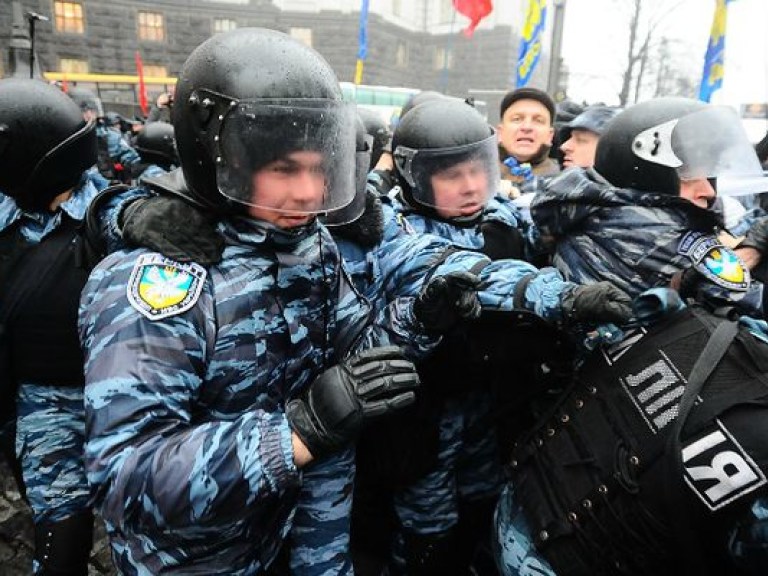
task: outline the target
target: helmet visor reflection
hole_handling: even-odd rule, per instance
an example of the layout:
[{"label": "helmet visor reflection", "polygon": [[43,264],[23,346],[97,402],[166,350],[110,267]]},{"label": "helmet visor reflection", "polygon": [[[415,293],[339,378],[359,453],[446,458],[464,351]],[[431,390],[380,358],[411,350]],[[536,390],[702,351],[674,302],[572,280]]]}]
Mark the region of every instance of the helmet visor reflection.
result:
[{"label": "helmet visor reflection", "polygon": [[240,204],[292,214],[312,214],[340,209],[355,197],[355,104],[331,100],[292,100],[267,100],[234,102],[222,121],[217,137],[216,164],[218,189],[222,195]]},{"label": "helmet visor reflection", "polygon": [[677,168],[678,176],[683,180],[710,178],[717,178],[717,189],[719,194],[738,195],[768,191],[768,180],[764,175],[754,148],[750,142],[739,117],[732,108],[724,106],[712,106],[681,118],[675,126],[671,136],[672,149],[682,164]]},{"label": "helmet visor reflection", "polygon": [[473,207],[482,208],[492,196],[500,179],[497,138],[495,134],[479,142],[450,148],[417,150],[398,146],[394,154],[395,162],[399,172],[411,187],[414,200],[426,206],[440,209],[461,210]]}]

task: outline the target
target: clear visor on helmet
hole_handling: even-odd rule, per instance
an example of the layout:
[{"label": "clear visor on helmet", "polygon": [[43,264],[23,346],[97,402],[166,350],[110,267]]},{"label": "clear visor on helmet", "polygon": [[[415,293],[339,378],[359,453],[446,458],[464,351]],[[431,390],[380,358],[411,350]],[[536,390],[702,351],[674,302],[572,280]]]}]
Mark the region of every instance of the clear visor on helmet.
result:
[{"label": "clear visor on helmet", "polygon": [[479,142],[450,148],[416,150],[398,145],[393,156],[399,172],[411,187],[414,200],[425,206],[453,212],[457,215],[469,214],[482,208],[493,195],[500,179],[498,153],[498,141],[495,134]]},{"label": "clear visor on helmet", "polygon": [[355,109],[353,103],[330,100],[297,99],[293,100],[267,100],[234,102],[222,121],[215,142],[217,146],[216,153],[217,182],[220,193],[231,200],[249,206],[289,214],[304,215],[337,210],[349,204],[355,193]]},{"label": "clear visor on helmet", "polygon": [[741,195],[768,191],[768,179],[764,175],[755,151],[747,136],[740,119],[734,110],[725,106],[710,106],[704,109],[645,131],[635,138],[635,153],[646,160],[676,168],[680,180],[717,179],[717,193],[727,195]]},{"label": "clear visor on helmet", "polygon": [[322,223],[329,227],[344,225],[355,221],[363,214],[366,204],[367,177],[371,166],[371,153],[373,142],[373,137],[369,135],[364,136],[366,150],[357,150],[355,154],[356,158],[355,177],[355,195],[352,201],[347,205],[341,209],[329,212],[321,217]]}]

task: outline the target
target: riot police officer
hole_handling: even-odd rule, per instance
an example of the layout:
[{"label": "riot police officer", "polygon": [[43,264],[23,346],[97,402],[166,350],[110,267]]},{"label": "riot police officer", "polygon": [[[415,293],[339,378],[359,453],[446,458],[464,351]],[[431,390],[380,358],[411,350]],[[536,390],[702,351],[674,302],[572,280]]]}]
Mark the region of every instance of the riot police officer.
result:
[{"label": "riot police officer", "polygon": [[158,175],[176,169],[179,165],[178,153],[176,147],[174,130],[171,124],[163,122],[154,122],[146,125],[137,136],[135,148],[141,158],[141,166],[137,168],[138,175],[137,180],[141,182],[145,178]]},{"label": "riot police officer", "polygon": [[717,215],[711,208],[717,194],[750,193],[755,184],[761,187],[762,171],[737,117],[725,107],[715,107],[684,98],[661,98],[636,105],[619,114],[610,122],[598,145],[594,170],[572,169],[559,176],[534,198],[531,208],[535,224],[542,235],[552,238],[555,243],[554,264],[567,278],[580,283],[607,279],[634,297],[647,288],[668,284],[672,276],[690,265],[694,243],[690,234],[713,236],[720,226]]},{"label": "riot police officer", "polygon": [[[517,211],[508,199],[494,196],[499,181],[496,134],[472,106],[454,99],[435,99],[416,106],[403,116],[393,135],[393,156],[400,185],[391,192],[388,202],[403,231],[412,236],[435,235],[463,250],[482,254],[492,261],[482,272],[484,289],[479,295],[485,309],[508,309],[528,309],[553,322],[569,319],[572,310],[599,321],[621,318],[622,294],[605,285],[586,290],[563,284],[554,270],[538,272],[533,266],[520,262],[529,252]],[[493,400],[489,390],[494,372],[470,354],[474,339],[460,329],[446,338],[441,348],[422,364],[419,371],[425,383],[424,390],[431,389],[428,425],[394,450],[403,452],[436,433],[435,454],[424,454],[421,474],[398,487],[394,499],[402,539],[398,542],[391,570],[400,574],[466,574],[474,561],[479,568],[478,547],[490,531],[491,512],[503,481],[492,415]],[[488,340],[506,337],[486,332]]]},{"label": "riot police officer", "polygon": [[[585,282],[609,279],[645,300],[647,287],[666,286],[681,271],[691,269],[695,282],[680,285],[715,312],[685,311],[665,319],[658,327],[636,330],[620,343],[595,355],[548,419],[538,422],[513,456],[513,476],[503,493],[496,513],[497,559],[504,574],[762,574],[768,565],[765,552],[765,460],[762,454],[765,401],[758,382],[765,378],[765,337],[758,329],[758,338],[733,323],[734,308],[761,294],[762,287],[751,287],[749,274],[738,258],[712,235],[717,222],[710,208],[717,193],[768,191],[768,183],[737,116],[729,109],[684,99],[663,98],[632,106],[614,118],[598,144],[595,172],[569,169],[531,207],[537,224],[557,239],[556,264],[568,276]],[[674,298],[664,296],[659,307],[679,311]],[[730,336],[724,336],[720,327],[730,325]]]},{"label": "riot police officer", "polygon": [[[395,348],[370,346],[398,342],[415,358],[434,346],[433,315],[450,314],[459,300],[473,310],[473,293],[441,295],[433,290],[372,312],[347,281],[336,245],[315,215],[342,209],[354,196],[354,108],[345,102],[330,66],[315,51],[279,32],[247,28],[215,36],[202,44],[186,59],[172,115],[182,169],[152,181],[153,189],[184,198],[215,218],[225,245],[223,254],[211,250],[208,269],[193,261],[180,262],[144,249],[115,253],[94,271],[82,297],[81,334],[86,352],[86,410],[89,426],[86,461],[97,504],[105,519],[119,570],[260,574],[270,569],[279,574],[350,574],[348,523],[354,470],[352,445],[364,421],[396,411],[411,402],[418,381],[412,366]],[[136,201],[126,218],[147,214],[164,199]],[[187,219],[172,222],[176,227],[193,226]]]},{"label": "riot police officer", "polygon": [[0,259],[0,377],[3,407],[15,405],[17,415],[16,449],[35,526],[34,573],[50,575],[87,575],[94,519],[89,506],[89,492],[82,457],[85,429],[83,406],[83,359],[77,336],[76,321],[80,292],[88,276],[85,246],[79,232],[89,203],[107,182],[91,169],[96,161],[95,123],[84,121],[78,107],[56,88],[36,80],[0,79],[0,191]]},{"label": "riot police officer", "polygon": [[[109,121],[104,113],[101,101],[94,93],[84,88],[74,87],[69,89],[68,94],[79,106],[86,121],[96,121],[97,149],[97,166],[102,175],[110,181],[128,184],[132,182],[140,160],[138,154],[123,138],[119,128],[119,119],[114,117]],[[113,121],[117,121],[118,129],[112,129]]]}]

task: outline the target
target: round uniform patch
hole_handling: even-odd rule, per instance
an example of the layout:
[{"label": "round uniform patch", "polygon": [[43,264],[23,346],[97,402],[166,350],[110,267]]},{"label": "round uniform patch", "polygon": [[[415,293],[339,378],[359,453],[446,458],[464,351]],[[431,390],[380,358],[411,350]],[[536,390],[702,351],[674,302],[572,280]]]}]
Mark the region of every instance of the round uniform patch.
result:
[{"label": "round uniform patch", "polygon": [[127,297],[131,305],[149,320],[156,320],[183,313],[193,307],[201,293],[207,273],[203,267],[194,263],[180,263],[165,257],[158,253],[150,253],[139,257],[131,273],[127,290]]},{"label": "round uniform patch", "polygon": [[749,270],[732,248],[726,247],[715,237],[695,232],[689,232],[682,240],[678,248],[679,253],[687,255],[692,261],[695,269],[712,283],[731,292],[743,293],[748,291],[751,281],[751,276]]}]

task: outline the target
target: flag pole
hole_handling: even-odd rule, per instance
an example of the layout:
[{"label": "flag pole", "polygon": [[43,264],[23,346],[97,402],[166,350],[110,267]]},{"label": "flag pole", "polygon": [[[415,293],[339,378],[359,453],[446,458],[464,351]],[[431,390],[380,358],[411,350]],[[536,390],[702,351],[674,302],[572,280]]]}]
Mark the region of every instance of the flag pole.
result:
[{"label": "flag pole", "polygon": [[455,35],[454,30],[456,19],[456,12],[454,9],[452,17],[449,34],[447,36],[444,55],[443,56],[443,65],[441,71],[439,86],[439,92],[445,93],[447,89],[448,78],[449,72],[448,68],[449,56],[452,53]]}]

